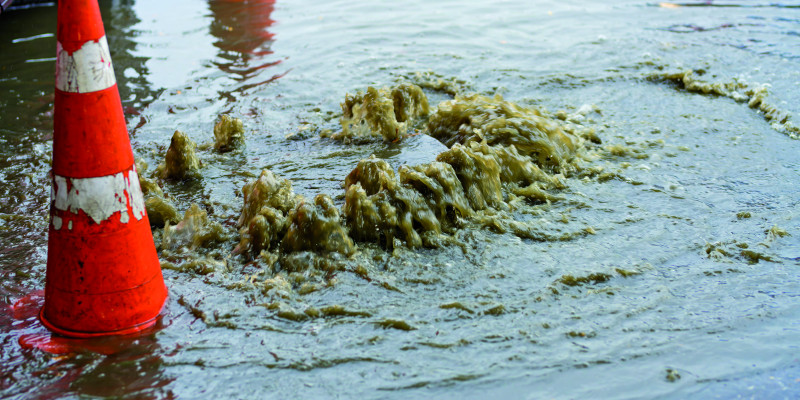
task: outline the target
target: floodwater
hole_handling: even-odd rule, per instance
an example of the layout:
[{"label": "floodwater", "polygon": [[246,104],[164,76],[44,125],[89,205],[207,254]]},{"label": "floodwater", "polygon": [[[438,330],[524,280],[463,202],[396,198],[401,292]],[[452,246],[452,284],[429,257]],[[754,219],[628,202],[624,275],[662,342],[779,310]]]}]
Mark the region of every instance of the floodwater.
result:
[{"label": "floodwater", "polygon": [[[0,397],[18,399],[93,398],[532,398],[799,398],[800,390],[800,146],[795,129],[800,123],[800,6],[796,2],[704,1],[671,4],[642,1],[363,2],[321,1],[100,1],[134,152],[149,165],[146,177],[162,162],[175,129],[202,145],[214,143],[213,122],[224,112],[244,121],[245,148],[220,155],[210,145],[199,148],[200,179],[160,182],[164,194],[182,215],[195,202],[227,237],[202,247],[164,242],[163,228],[153,228],[170,293],[158,331],[136,338],[97,340],[61,356],[19,347],[20,337],[44,332],[34,319],[14,320],[10,305],[45,285],[55,48],[56,6],[52,5],[7,11],[0,16],[0,307]],[[356,240],[352,256],[304,253],[310,261],[332,259],[337,268],[320,270],[286,254],[270,269],[263,258],[233,253],[240,239],[236,224],[243,206],[242,187],[266,169],[290,181],[295,192],[309,199],[327,193],[338,208],[344,204],[343,181],[361,160],[375,154],[394,167],[431,162],[447,148],[424,132],[396,142],[343,143],[320,134],[338,129],[344,95],[371,87],[390,87],[426,72],[463,82],[464,93],[494,94],[521,105],[571,114],[602,141],[587,148],[582,173],[565,174],[562,188],[549,191],[558,200],[526,203],[513,217],[542,234],[533,238],[469,223],[448,234],[449,242],[437,247],[387,246]],[[426,88],[432,110],[451,95]],[[674,78],[687,70],[699,83]],[[769,93],[763,102],[751,102],[756,93]]]}]

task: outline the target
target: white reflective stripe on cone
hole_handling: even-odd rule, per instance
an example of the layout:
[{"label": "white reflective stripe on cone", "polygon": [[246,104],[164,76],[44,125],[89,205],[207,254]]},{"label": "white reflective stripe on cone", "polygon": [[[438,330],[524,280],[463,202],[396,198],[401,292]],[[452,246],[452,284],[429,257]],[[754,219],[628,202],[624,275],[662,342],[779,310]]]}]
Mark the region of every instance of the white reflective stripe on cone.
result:
[{"label": "white reflective stripe on cone", "polygon": [[[54,175],[53,186],[51,195],[56,209],[77,214],[80,209],[96,223],[104,221],[117,212],[121,213],[119,221],[126,224],[129,220],[128,206],[130,205],[135,219],[140,221],[145,215],[145,206],[135,166],[127,172],[127,178],[124,171],[113,175],[91,178],[71,178]],[[54,227],[60,229],[60,219],[53,218]]]},{"label": "white reflective stripe on cone", "polygon": [[71,54],[62,48],[61,42],[57,42],[56,77],[56,88],[65,92],[80,93],[88,93],[103,90],[113,86],[116,82],[106,36],[104,36],[96,41],[91,40],[84,43],[82,47]]}]

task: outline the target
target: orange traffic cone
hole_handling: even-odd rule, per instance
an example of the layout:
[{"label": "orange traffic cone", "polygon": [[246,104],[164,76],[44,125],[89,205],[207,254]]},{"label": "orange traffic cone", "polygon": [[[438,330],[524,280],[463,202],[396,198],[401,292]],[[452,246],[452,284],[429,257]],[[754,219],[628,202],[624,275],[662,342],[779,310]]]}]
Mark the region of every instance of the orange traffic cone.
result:
[{"label": "orange traffic cone", "polygon": [[134,333],[153,325],[164,304],[167,295],[144,204],[97,0],[59,0],[58,5],[57,49],[52,182],[45,303],[40,314],[41,322],[53,332],[70,337],[88,337]]}]

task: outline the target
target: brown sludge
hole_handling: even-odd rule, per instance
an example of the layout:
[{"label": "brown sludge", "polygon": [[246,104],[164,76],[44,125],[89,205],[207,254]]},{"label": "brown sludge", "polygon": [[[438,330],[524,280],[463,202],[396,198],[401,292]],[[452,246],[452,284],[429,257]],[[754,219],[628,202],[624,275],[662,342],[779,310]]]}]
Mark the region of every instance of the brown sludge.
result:
[{"label": "brown sludge", "polygon": [[169,200],[167,200],[163,191],[157,182],[145,176],[148,166],[145,160],[137,159],[136,164],[140,186],[145,199],[145,207],[151,227],[164,227],[167,222],[176,223],[180,222],[180,217],[176,208]]},{"label": "brown sludge", "polygon": [[684,71],[654,73],[647,76],[648,80],[673,82],[689,92],[727,97],[741,103],[746,103],[749,107],[762,113],[764,118],[774,130],[784,133],[793,139],[800,139],[800,127],[794,121],[791,113],[778,107],[769,100],[769,85],[751,85],[740,79],[736,79],[731,82],[710,82],[698,78],[706,73],[702,70],[682,70]]},{"label": "brown sludge", "polygon": [[184,218],[175,226],[170,226],[168,222],[164,229],[161,244],[162,249],[167,249],[174,250],[183,247],[193,250],[203,247],[208,247],[212,244],[225,241],[227,238],[222,227],[219,223],[209,221],[207,211],[196,204],[192,204],[189,209],[185,212]]},{"label": "brown sludge", "polygon": [[225,152],[234,150],[243,146],[244,144],[244,132],[243,123],[240,119],[231,117],[224,114],[219,116],[218,120],[215,124],[213,131],[215,139],[214,149],[220,152]]},{"label": "brown sludge", "polygon": [[354,95],[346,95],[345,100],[341,105],[343,114],[341,120],[342,131],[332,135],[332,138],[349,142],[359,142],[368,141],[374,138],[382,137],[384,141],[390,142],[399,139],[407,134],[409,126],[414,123],[416,119],[427,116],[430,110],[427,98],[418,86],[410,84],[401,84],[391,89],[368,87],[366,93],[360,91]]},{"label": "brown sludge", "polygon": [[176,130],[171,140],[170,146],[166,154],[164,163],[160,164],[156,171],[156,175],[162,179],[179,180],[190,178],[199,177],[200,162],[196,154],[197,145],[185,133]]},{"label": "brown sludge", "polygon": [[[265,169],[258,179],[243,187],[244,205],[239,222],[241,241],[236,251],[275,261],[277,251],[287,254],[294,252],[338,253],[348,256],[355,253],[354,241],[377,243],[388,249],[404,244],[410,247],[436,247],[452,242],[452,235],[459,229],[470,224],[537,240],[568,240],[584,233],[551,236],[532,225],[516,221],[512,213],[527,202],[538,203],[558,200],[553,191],[565,188],[564,177],[581,170],[579,151],[591,141],[599,141],[592,130],[560,120],[534,108],[527,108],[504,100],[499,96],[468,95],[442,103],[428,119],[427,128],[431,135],[450,147],[430,163],[412,166],[401,166],[396,172],[387,161],[373,157],[362,160],[345,179],[345,201],[340,214],[328,195],[318,195],[312,203],[292,191],[290,182]],[[347,97],[343,104],[342,131],[337,138],[382,137],[386,140],[396,140],[408,120],[427,114],[427,100],[416,85],[400,85],[391,91],[369,88],[366,94]]]}]

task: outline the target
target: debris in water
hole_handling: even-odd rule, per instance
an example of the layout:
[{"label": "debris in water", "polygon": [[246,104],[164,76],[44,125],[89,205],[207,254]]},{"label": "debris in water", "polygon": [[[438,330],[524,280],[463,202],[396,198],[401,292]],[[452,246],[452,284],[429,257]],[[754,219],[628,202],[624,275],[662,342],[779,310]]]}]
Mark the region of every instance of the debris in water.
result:
[{"label": "debris in water", "polygon": [[200,162],[195,153],[197,146],[186,134],[176,130],[171,140],[170,146],[166,154],[164,163],[159,165],[156,172],[157,176],[163,179],[178,180],[199,177]]},{"label": "debris in water", "polygon": [[342,131],[333,134],[331,138],[352,142],[368,141],[372,138],[381,137],[387,142],[392,142],[406,135],[409,127],[418,118],[427,116],[430,110],[427,98],[418,86],[411,84],[401,84],[391,89],[383,88],[379,90],[368,86],[366,93],[360,91],[354,95],[347,94],[344,101],[341,105],[343,114],[341,118]]},{"label": "debris in water", "polygon": [[168,222],[174,224],[180,222],[180,217],[176,208],[168,201],[160,195],[149,195],[145,201],[145,206],[151,227],[164,227]]},{"label": "debris in water", "polygon": [[[535,108],[521,106],[497,96],[466,95],[442,103],[428,118],[427,129],[449,148],[436,156],[436,161],[412,166],[403,165],[396,171],[387,161],[373,156],[362,160],[345,178],[344,204],[340,213],[328,195],[318,195],[313,202],[293,192],[291,183],[265,169],[259,178],[243,187],[244,204],[238,223],[241,241],[233,253],[257,256],[271,268],[275,266],[287,271],[332,271],[344,269],[343,258],[356,254],[355,241],[377,243],[388,250],[404,243],[409,247],[435,247],[457,242],[452,235],[468,224],[535,240],[568,240],[588,234],[585,229],[570,233],[550,234],[530,222],[519,222],[514,214],[525,202],[544,203],[560,200],[553,192],[565,188],[564,178],[580,170],[581,154],[595,132],[579,124],[585,114],[598,111],[596,106],[584,106],[579,112],[563,121]],[[364,93],[345,97],[342,120],[343,131],[338,138],[379,137],[392,141],[404,134],[410,121],[429,116],[427,98],[416,85],[401,84],[391,90],[370,88]]]},{"label": "debris in water", "polygon": [[289,227],[288,214],[303,198],[293,192],[291,182],[285,179],[277,177],[272,171],[263,170],[259,178],[243,187],[244,205],[238,223],[240,229],[241,241],[235,252],[242,253],[249,250],[256,255],[262,250],[270,250],[283,238]]},{"label": "debris in water", "polygon": [[192,204],[190,208],[186,211],[183,220],[173,227],[168,224],[164,227],[162,241],[161,245],[162,249],[177,249],[181,247],[187,247],[192,250],[202,247],[207,247],[214,243],[222,242],[228,239],[221,225],[215,222],[210,222],[206,211],[202,209],[196,204]]},{"label": "debris in water", "polygon": [[519,154],[533,159],[537,165],[550,171],[566,173],[575,169],[571,164],[575,154],[576,140],[569,137],[557,120],[543,116],[542,112],[534,108],[526,108],[505,100],[500,96],[488,97],[476,94],[458,96],[453,100],[442,102],[428,120],[428,130],[431,135],[449,147],[455,144],[484,143],[490,146],[499,145],[513,145]]},{"label": "debris in water", "polygon": [[406,321],[394,319],[385,319],[375,323],[375,325],[384,329],[395,329],[399,330],[408,331],[416,330],[417,329],[406,322]]},{"label": "debris in water", "polygon": [[145,173],[148,167],[147,163],[141,159],[137,159],[136,163],[140,186],[145,199],[145,207],[151,227],[164,227],[167,222],[176,223],[180,222],[180,217],[176,208],[165,196],[160,186],[155,181],[145,177]]},{"label": "debris in water", "polygon": [[240,119],[231,117],[228,115],[224,114],[219,116],[218,120],[215,125],[213,131],[215,139],[214,149],[220,152],[227,152],[242,147],[244,144],[244,134],[243,123]]},{"label": "debris in water", "polygon": [[740,79],[735,79],[731,82],[709,82],[697,78],[705,73],[701,70],[685,70],[676,72],[653,73],[647,78],[654,81],[666,81],[675,83],[687,91],[702,94],[709,94],[727,97],[742,103],[746,102],[749,107],[762,113],[765,119],[774,130],[784,133],[793,139],[800,139],[800,127],[793,122],[791,113],[777,107],[769,101],[769,85],[751,85]]},{"label": "debris in water", "polygon": [[528,225],[515,221],[509,211],[519,205],[520,198],[542,202],[558,200],[552,191],[564,188],[563,176],[580,168],[577,153],[588,141],[574,134],[579,128],[546,116],[537,110],[523,107],[496,97],[469,95],[442,103],[429,118],[428,129],[450,148],[438,155],[435,162],[413,166],[400,166],[397,175],[387,161],[373,157],[361,161],[345,180],[345,204],[342,211],[351,235],[355,240],[376,242],[393,249],[396,238],[412,247],[424,246],[437,247],[442,241],[442,233],[452,232],[466,221],[472,221],[500,232],[508,231],[525,238],[567,240],[577,235],[550,237]]},{"label": "debris in water", "polygon": [[348,175],[343,213],[354,236],[359,240],[380,241],[388,248],[393,248],[395,236],[405,241],[410,247],[417,247],[423,244],[420,233],[438,234],[441,230],[439,222],[425,200],[416,190],[399,182],[386,160],[371,158],[360,161],[355,170]]},{"label": "debris in water", "polygon": [[665,379],[669,382],[675,382],[681,379],[681,376],[677,370],[669,368],[667,368],[665,372],[666,372],[666,374]]},{"label": "debris in water", "polygon": [[445,93],[453,97],[467,92],[473,90],[466,81],[452,77],[450,78],[446,78],[440,75],[430,71],[426,72],[417,72],[411,76],[407,76],[408,80],[420,87],[424,89],[428,89],[433,91]]},{"label": "debris in water", "polygon": [[563,284],[569,286],[581,286],[587,284],[593,284],[604,283],[613,277],[611,274],[601,273],[593,273],[586,276],[580,276],[576,277],[572,275],[567,274],[562,276],[558,281]]},{"label": "debris in water", "polygon": [[288,230],[282,242],[282,249],[286,252],[308,251],[327,252],[336,252],[346,255],[354,254],[355,248],[353,242],[342,225],[339,212],[328,195],[320,194],[315,197],[313,204],[302,200],[289,214],[289,225]]},{"label": "debris in water", "polygon": [[160,186],[154,180],[148,179],[145,175],[148,168],[147,162],[142,159],[136,159],[135,163],[139,179],[140,188],[141,188],[143,196],[154,195],[159,195],[163,196],[163,192]]}]

